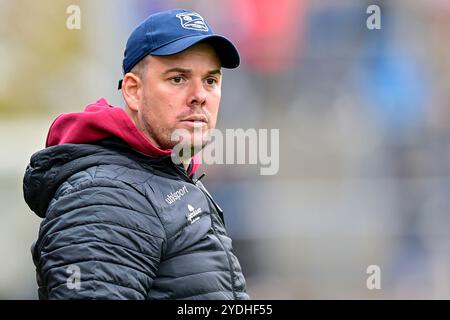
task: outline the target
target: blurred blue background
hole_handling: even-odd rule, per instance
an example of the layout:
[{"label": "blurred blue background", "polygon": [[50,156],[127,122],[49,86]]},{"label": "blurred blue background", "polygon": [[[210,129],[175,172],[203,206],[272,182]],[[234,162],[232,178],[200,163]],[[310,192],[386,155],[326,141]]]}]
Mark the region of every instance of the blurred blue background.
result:
[{"label": "blurred blue background", "polygon": [[[30,156],[44,146],[47,131],[53,119],[61,113],[81,111],[85,105],[103,96],[113,105],[124,106],[116,85],[121,76],[121,63],[126,40],[133,27],[150,14],[162,9],[180,7],[198,11],[219,32],[233,40],[241,52],[243,65],[238,69],[224,72],[223,95],[217,128],[280,128],[280,170],[276,176],[261,176],[255,165],[204,165],[199,169],[209,174],[203,181],[225,211],[225,218],[247,280],[249,294],[255,299],[450,299],[450,41],[450,0],[333,1],[279,0],[122,1],[118,0],[66,1],[0,0],[0,299],[37,299],[35,273],[29,246],[37,237],[40,219],[31,212],[22,198],[22,177]],[[67,7],[73,3],[81,8],[81,30],[66,29]],[[381,30],[368,30],[366,8],[373,3],[381,7]],[[366,267],[377,264],[381,270],[381,290],[368,290]]]}]

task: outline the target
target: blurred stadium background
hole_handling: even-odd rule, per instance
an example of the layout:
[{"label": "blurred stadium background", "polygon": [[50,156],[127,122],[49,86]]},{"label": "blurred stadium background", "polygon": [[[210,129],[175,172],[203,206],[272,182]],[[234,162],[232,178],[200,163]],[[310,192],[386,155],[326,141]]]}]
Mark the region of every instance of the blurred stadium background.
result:
[{"label": "blurred stadium background", "polygon": [[[99,97],[105,97],[113,105],[124,105],[116,83],[121,77],[121,62],[126,39],[135,25],[151,13],[162,9],[180,7],[196,10],[220,32],[231,38],[240,49],[243,61],[240,69],[225,72],[222,103],[219,115],[218,128],[280,128],[280,172],[274,176],[259,176],[259,167],[247,165],[216,165],[200,168],[208,174],[204,181],[225,211],[226,221],[247,278],[249,294],[256,299],[450,299],[450,41],[450,0],[331,1],[283,0],[204,0],[196,1],[118,0],[66,1],[0,0],[0,299],[36,299],[35,274],[29,247],[36,238],[40,219],[31,212],[22,199],[22,177],[30,156],[43,147],[50,123],[59,113],[79,111]],[[368,30],[366,7],[375,3],[381,7],[381,30]],[[81,8],[81,30],[68,30],[66,8],[73,3]],[[366,268],[374,264],[381,268],[381,290],[368,290]]]}]

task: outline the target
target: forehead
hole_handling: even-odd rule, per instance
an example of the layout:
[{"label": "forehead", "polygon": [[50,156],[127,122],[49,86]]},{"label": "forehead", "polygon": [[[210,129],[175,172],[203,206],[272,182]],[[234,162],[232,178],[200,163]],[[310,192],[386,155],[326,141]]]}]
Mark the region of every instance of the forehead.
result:
[{"label": "forehead", "polygon": [[221,67],[220,60],[216,52],[212,46],[206,43],[201,43],[193,46],[177,54],[165,56],[153,56],[151,55],[147,57],[149,63],[153,65],[154,67],[158,66],[163,67],[171,67],[184,65],[185,67],[189,66],[201,64],[201,65],[209,68],[213,68],[217,69]]}]

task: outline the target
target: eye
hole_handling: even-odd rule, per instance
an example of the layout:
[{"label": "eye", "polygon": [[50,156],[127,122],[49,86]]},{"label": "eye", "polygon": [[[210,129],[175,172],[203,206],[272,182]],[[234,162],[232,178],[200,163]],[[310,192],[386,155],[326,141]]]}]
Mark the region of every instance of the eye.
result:
[{"label": "eye", "polygon": [[186,80],[181,76],[177,76],[169,79],[173,84],[179,84],[184,83],[182,82]]},{"label": "eye", "polygon": [[213,85],[217,83],[218,81],[214,78],[207,78],[206,81],[208,85]]}]

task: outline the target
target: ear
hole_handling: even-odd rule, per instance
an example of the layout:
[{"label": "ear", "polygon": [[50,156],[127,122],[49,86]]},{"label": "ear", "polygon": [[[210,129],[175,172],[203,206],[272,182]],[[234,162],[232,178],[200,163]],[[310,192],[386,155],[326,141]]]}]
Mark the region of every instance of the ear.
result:
[{"label": "ear", "polygon": [[137,112],[139,108],[140,103],[142,100],[142,81],[139,77],[134,74],[130,72],[125,74],[123,78],[122,85],[122,95],[127,105],[132,111]]}]

